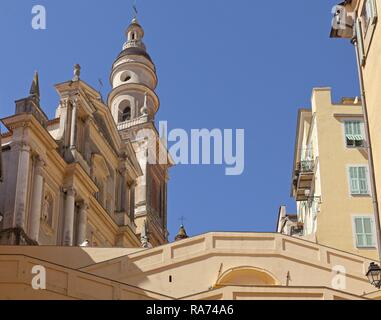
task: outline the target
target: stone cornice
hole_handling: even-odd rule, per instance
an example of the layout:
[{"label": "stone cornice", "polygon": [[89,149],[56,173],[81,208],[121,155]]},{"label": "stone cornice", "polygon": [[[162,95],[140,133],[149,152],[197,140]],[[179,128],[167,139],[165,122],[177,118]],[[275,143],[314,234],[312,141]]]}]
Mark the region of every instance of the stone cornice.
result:
[{"label": "stone cornice", "polygon": [[2,121],[9,131],[12,132],[19,128],[26,128],[31,129],[34,134],[38,137],[42,145],[44,145],[48,150],[53,149],[59,148],[56,142],[47,130],[43,127],[41,125],[33,115],[28,113],[23,113],[3,119]]}]

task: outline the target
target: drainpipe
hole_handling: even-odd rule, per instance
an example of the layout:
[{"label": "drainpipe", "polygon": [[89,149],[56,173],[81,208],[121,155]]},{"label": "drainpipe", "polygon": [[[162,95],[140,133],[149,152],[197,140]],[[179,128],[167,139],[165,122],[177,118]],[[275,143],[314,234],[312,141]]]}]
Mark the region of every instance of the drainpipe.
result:
[{"label": "drainpipe", "polygon": [[[374,215],[376,227],[377,242],[379,261],[381,258],[381,231],[379,211],[377,190],[376,185],[376,179],[374,171],[374,166],[372,145],[369,126],[369,120],[368,111],[364,81],[363,71],[361,63],[360,52],[357,39],[358,36],[357,33],[351,42],[355,46],[360,87],[361,94],[362,106],[364,118],[364,123],[366,138],[368,142],[369,146],[367,147],[368,155],[370,180],[372,192],[373,206]],[[356,22],[358,18],[356,13],[355,20]]]}]

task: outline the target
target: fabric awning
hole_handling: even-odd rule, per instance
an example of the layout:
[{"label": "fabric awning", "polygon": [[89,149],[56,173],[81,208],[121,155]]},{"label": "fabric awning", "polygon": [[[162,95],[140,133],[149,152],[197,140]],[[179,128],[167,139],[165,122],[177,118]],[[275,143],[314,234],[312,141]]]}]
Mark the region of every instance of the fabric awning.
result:
[{"label": "fabric awning", "polygon": [[346,138],[351,141],[363,141],[364,139],[362,135],[346,135]]}]

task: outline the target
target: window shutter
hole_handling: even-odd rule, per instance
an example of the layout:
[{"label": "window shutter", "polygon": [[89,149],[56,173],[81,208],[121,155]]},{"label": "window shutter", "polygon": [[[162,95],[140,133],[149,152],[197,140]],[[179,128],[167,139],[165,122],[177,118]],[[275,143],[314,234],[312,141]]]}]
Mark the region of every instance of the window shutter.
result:
[{"label": "window shutter", "polygon": [[366,248],[375,247],[375,243],[373,219],[370,217],[358,217],[354,219],[355,227],[355,231],[356,243],[358,248]]},{"label": "window shutter", "polygon": [[355,135],[360,135],[362,134],[361,129],[361,123],[358,121],[354,122],[353,123],[354,128],[353,133]]},{"label": "window shutter", "polygon": [[374,246],[373,233],[373,222],[371,218],[364,218],[363,221],[364,225],[364,229],[366,244],[367,247],[371,247]]},{"label": "window shutter", "polygon": [[365,62],[365,54],[363,38],[363,34],[362,30],[361,21],[359,17],[356,21],[356,32],[358,51],[360,63],[363,66]]},{"label": "window shutter", "polygon": [[360,189],[358,175],[358,168],[352,167],[350,169],[350,180],[351,194],[360,194]]},{"label": "window shutter", "polygon": [[367,169],[364,167],[359,167],[358,170],[359,179],[360,191],[361,194],[368,194],[368,184],[367,173]]},{"label": "window shutter", "polygon": [[353,135],[352,124],[352,123],[348,121],[346,122],[345,123],[345,132],[347,136],[349,135]]},{"label": "window shutter", "polygon": [[364,231],[363,222],[362,218],[356,218],[355,221],[355,225],[356,239],[357,247],[363,247],[365,246]]}]

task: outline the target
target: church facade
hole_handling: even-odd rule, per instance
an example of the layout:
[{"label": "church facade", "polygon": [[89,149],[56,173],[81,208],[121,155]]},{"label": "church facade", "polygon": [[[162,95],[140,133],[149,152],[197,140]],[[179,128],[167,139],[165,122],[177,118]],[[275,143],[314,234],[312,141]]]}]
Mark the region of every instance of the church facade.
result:
[{"label": "church facade", "polygon": [[[2,120],[9,132],[2,135],[3,178],[0,187],[0,244],[14,244],[105,247],[153,247],[167,243],[167,195],[168,169],[173,165],[154,125],[155,115],[159,108],[159,100],[155,92],[157,81],[155,66],[147,52],[143,41],[144,31],[135,18],[127,30],[127,41],[113,65],[110,77],[112,88],[106,105],[99,93],[80,79],[80,66],[76,64],[73,79],[55,86],[60,98],[55,119],[48,119],[41,106],[38,73],[35,74],[29,96],[16,102],[16,114]],[[153,143],[168,159],[157,164],[147,161]]]}]

